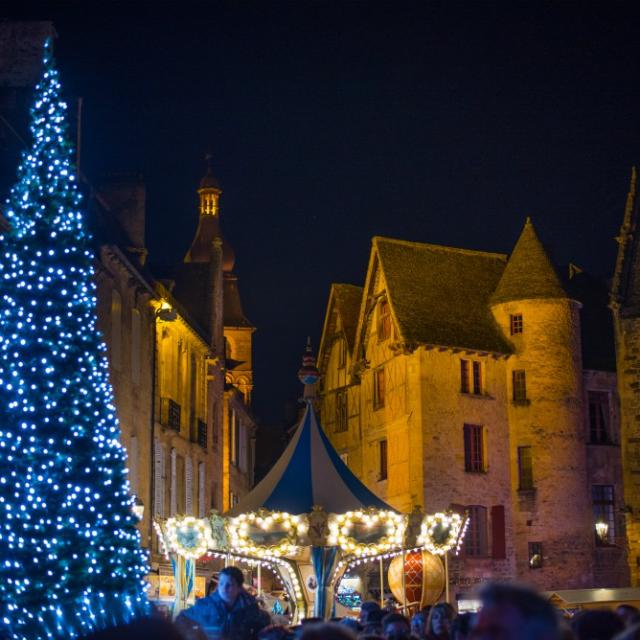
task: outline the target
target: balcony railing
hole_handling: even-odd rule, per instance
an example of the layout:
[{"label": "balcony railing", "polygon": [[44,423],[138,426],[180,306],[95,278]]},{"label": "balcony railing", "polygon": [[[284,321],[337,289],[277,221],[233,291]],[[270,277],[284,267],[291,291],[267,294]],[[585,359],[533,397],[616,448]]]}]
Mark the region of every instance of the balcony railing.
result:
[{"label": "balcony railing", "polygon": [[179,432],[181,425],[181,406],[170,398],[161,398],[161,424],[166,427]]}]

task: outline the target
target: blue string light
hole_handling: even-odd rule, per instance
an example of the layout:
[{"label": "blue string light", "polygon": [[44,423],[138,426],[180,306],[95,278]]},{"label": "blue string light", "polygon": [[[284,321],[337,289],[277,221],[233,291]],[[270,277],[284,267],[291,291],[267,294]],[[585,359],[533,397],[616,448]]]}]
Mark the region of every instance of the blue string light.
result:
[{"label": "blue string light", "polygon": [[5,210],[11,229],[0,237],[0,636],[18,639],[72,638],[128,621],[149,612],[143,577],[147,574],[146,553],[141,549],[125,467],[126,453],[119,440],[120,435],[108,373],[105,346],[96,327],[96,292],[93,276],[93,255],[81,207],[81,196],[71,161],[73,151],[66,132],[66,109],[49,39],[45,44],[44,71],[31,112],[32,147],[24,154]]}]

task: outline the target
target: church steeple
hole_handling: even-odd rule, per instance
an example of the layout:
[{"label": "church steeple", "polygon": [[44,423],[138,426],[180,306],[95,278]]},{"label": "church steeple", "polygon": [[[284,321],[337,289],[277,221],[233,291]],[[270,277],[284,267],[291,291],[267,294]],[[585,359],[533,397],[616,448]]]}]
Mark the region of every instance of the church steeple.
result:
[{"label": "church steeple", "polygon": [[[222,239],[219,222],[219,200],[222,190],[217,179],[213,174],[211,153],[207,153],[205,157],[207,164],[206,172],[200,181],[197,192],[199,197],[199,220],[196,232],[190,248],[185,257],[183,262],[192,262],[203,263],[210,262],[213,241],[217,238]],[[229,254],[230,248],[223,240],[223,263],[225,259],[224,254]]]},{"label": "church steeple", "polygon": [[214,176],[212,166],[212,155],[209,151],[205,157],[207,165],[207,170],[200,182],[198,191],[199,197],[199,209],[200,217],[210,216],[217,217],[219,209],[219,198],[222,192],[217,178]]}]

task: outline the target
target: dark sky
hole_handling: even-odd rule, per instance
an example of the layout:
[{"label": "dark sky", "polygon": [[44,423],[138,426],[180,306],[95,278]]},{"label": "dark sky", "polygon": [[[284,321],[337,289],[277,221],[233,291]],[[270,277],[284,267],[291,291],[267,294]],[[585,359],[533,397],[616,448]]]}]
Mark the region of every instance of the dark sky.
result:
[{"label": "dark sky", "polygon": [[456,3],[262,2],[149,4],[136,9],[107,2],[110,15],[95,13],[100,3],[61,2],[63,9],[38,8],[23,16],[54,19],[58,34],[57,55],[67,95],[84,97],[84,171],[93,178],[106,171],[141,171],[147,180],[149,243],[154,261],[178,260],[188,248],[197,220],[195,189],[203,171],[203,153],[211,145],[222,187],[221,218],[225,233],[235,249],[245,312],[255,325],[255,410],[267,424],[281,421],[286,400],[300,394],[296,376],[307,333],[318,343],[331,281],[362,284],[373,234],[509,253],[528,214],[559,262],[572,262],[609,277],[615,256],[614,236],[621,220],[630,166],[640,160],[640,22],[635,3]]}]

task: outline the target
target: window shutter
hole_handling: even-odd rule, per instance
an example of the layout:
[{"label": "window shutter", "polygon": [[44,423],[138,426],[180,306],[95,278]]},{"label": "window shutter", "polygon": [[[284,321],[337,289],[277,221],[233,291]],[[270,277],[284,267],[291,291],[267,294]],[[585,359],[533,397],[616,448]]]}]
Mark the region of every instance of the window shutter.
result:
[{"label": "window shutter", "polygon": [[177,512],[177,453],[175,448],[171,448],[171,458],[170,462],[171,466],[170,503],[170,517],[174,517]]},{"label": "window shutter", "polygon": [[471,454],[471,430],[469,425],[465,424],[463,428],[464,440],[465,471],[469,471],[472,469]]},{"label": "window shutter", "polygon": [[154,443],[154,515],[163,519],[164,515],[164,449],[158,438],[155,438]]},{"label": "window shutter", "polygon": [[185,460],[185,509],[187,515],[193,515],[193,466],[191,457],[187,457]]},{"label": "window shutter", "polygon": [[492,559],[506,559],[505,520],[505,513],[504,506],[501,505],[491,506],[492,550]]},{"label": "window shutter", "polygon": [[129,479],[130,485],[131,494],[138,495],[138,440],[136,436],[131,436],[128,457]]},{"label": "window shutter", "polygon": [[205,517],[206,503],[206,484],[205,463],[201,462],[198,466],[199,479],[198,483],[199,499],[199,506],[198,504],[199,515],[200,519]]}]

